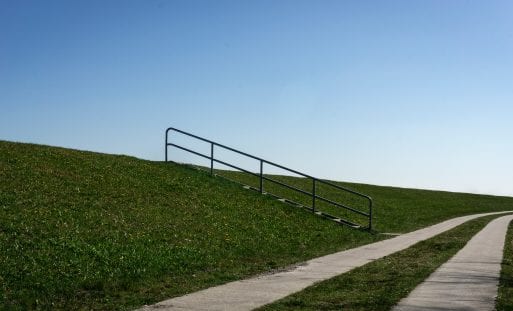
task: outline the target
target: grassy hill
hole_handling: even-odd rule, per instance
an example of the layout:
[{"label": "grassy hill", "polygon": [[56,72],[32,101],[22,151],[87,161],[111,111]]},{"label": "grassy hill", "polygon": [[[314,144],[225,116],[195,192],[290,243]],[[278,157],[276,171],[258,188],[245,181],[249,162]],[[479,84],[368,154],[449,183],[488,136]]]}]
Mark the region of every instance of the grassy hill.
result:
[{"label": "grassy hill", "polygon": [[[407,232],[454,217],[490,211],[513,210],[513,197],[506,197],[442,191],[435,191],[351,183],[344,182],[330,181],[335,184],[363,193],[372,197],[374,202],[373,215],[373,228],[378,232],[397,232],[402,233]],[[350,206],[365,212],[368,211],[367,200],[344,193],[318,183],[316,194],[337,201],[346,203]],[[311,206],[311,197],[285,188],[267,181],[263,184],[265,190],[282,197],[290,198],[297,202],[306,206]],[[367,225],[367,218],[351,212],[347,212],[318,200],[316,204],[317,208],[343,218],[351,220],[363,225]],[[271,178],[296,187],[310,193],[312,188],[311,181],[304,178],[286,176],[266,175]],[[242,183],[258,188],[258,178],[248,174],[230,171],[218,171],[216,173]]]},{"label": "grassy hill", "polygon": [[[0,141],[0,309],[128,309],[218,284],[279,268],[314,257],[378,240],[384,237],[337,225],[305,211],[243,189],[238,185],[183,165],[140,160],[132,157],[101,154],[44,146]],[[458,215],[487,211],[513,209],[513,198],[393,188],[351,184],[352,188],[371,195],[376,203],[376,228],[380,231],[408,231]],[[281,176],[302,187],[303,180]]]}]

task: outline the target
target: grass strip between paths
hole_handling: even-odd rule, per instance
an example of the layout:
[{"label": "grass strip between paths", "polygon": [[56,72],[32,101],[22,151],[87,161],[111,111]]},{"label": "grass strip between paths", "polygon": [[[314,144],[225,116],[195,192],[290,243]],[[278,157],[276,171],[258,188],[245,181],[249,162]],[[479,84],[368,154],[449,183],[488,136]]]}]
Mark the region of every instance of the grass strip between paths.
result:
[{"label": "grass strip between paths", "polygon": [[498,296],[497,301],[497,311],[513,311],[513,222],[510,222],[508,233],[506,239],[501,272],[501,276]]},{"label": "grass strip between paths", "polygon": [[448,260],[491,220],[499,216],[488,216],[471,221],[425,241],[420,242],[405,250],[383,258],[336,277],[312,286],[298,293],[291,295],[272,304],[263,307],[258,310],[388,310],[395,305],[440,266]]}]

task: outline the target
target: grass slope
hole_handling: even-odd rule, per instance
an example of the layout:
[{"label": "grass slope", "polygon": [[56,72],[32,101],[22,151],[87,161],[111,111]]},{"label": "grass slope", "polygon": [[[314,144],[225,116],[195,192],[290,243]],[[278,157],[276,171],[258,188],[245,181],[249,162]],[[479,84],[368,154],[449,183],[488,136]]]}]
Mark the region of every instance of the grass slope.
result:
[{"label": "grass slope", "polygon": [[[182,165],[145,161],[130,157],[109,155],[36,145],[0,141],[0,309],[127,309],[278,268],[314,257],[374,241],[383,237],[336,225],[304,211],[243,189],[235,184]],[[350,185],[375,197],[378,226],[381,231],[403,231],[421,227],[453,216],[478,212],[509,209],[513,206],[513,198],[483,196],[359,185]],[[305,182],[296,178],[298,184]]]},{"label": "grass slope", "polygon": [[[395,232],[404,233],[451,218],[464,215],[493,211],[513,210],[513,197],[508,197],[439,191],[434,191],[350,183],[332,181],[332,183],[372,196],[374,202],[373,215],[373,228],[379,232]],[[367,201],[344,193],[329,187],[318,184],[316,194],[337,201],[345,203],[367,213]],[[265,190],[283,197],[289,198],[306,206],[311,206],[311,198],[306,195],[290,190],[265,180],[264,185]],[[337,216],[351,220],[363,225],[367,225],[367,219],[354,213],[347,212],[318,201],[316,204],[317,208]],[[269,177],[296,187],[310,193],[312,188],[311,181],[304,178],[286,176],[266,175]],[[258,187],[258,178],[250,175],[237,172],[217,170],[218,174],[243,183]]]},{"label": "grass slope", "polygon": [[130,308],[269,270],[313,257],[376,240],[375,236],[338,226],[303,211],[241,188],[237,185],[185,166],[145,161],[129,157],[108,155],[26,144],[0,142],[0,308],[15,309],[107,309]]}]

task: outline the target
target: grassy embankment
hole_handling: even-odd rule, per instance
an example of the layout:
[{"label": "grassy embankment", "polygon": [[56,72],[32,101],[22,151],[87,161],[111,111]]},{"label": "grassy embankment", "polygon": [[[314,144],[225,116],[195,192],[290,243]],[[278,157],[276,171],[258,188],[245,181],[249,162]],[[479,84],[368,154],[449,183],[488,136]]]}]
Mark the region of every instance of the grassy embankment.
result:
[{"label": "grassy embankment", "polygon": [[[186,166],[145,161],[130,157],[109,155],[36,145],[5,142],[0,143],[0,309],[127,309],[278,268],[314,257],[371,242],[384,237],[339,226],[302,210],[243,189],[237,185]],[[376,228],[380,231],[408,231],[458,215],[506,209],[513,207],[513,198],[486,196],[359,185],[349,185],[355,189],[373,196],[376,203]]]},{"label": "grassy embankment", "polygon": [[[372,185],[341,182],[331,182],[336,184],[371,196],[374,202],[373,215],[373,228],[378,232],[404,233],[451,218],[464,215],[493,211],[513,210],[513,197],[505,197],[441,191],[433,191]],[[368,211],[368,204],[367,200],[318,183],[316,189],[316,194],[348,205],[364,212]],[[275,184],[269,181],[264,181],[264,190],[282,197],[289,198],[307,207],[311,207],[311,197]],[[348,212],[317,200],[316,207],[333,215],[353,221],[366,226],[367,218],[352,212]],[[258,177],[237,172],[216,170],[216,173],[245,184],[258,188],[260,183]],[[310,193],[312,189],[311,180],[288,176],[266,175],[268,177],[283,182]]]}]

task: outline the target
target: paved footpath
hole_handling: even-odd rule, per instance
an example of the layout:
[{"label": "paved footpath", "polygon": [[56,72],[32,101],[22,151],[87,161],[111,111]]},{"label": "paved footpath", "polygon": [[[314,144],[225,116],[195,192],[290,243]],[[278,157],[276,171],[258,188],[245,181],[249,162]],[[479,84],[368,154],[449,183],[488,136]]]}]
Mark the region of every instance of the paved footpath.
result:
[{"label": "paved footpath", "polygon": [[483,311],[495,309],[495,299],[497,295],[505,238],[509,222],[513,219],[513,215],[508,215],[493,220],[482,230],[477,234],[453,257],[439,268],[429,277],[412,291],[408,297],[401,300],[393,310],[398,311],[445,310],[475,310]]},{"label": "paved footpath", "polygon": [[467,221],[483,216],[506,213],[511,213],[511,211],[504,212],[485,213],[454,218],[435,225],[385,240],[310,260],[305,263],[288,271],[272,274],[262,275],[244,280],[232,282],[171,299],[140,309],[145,311],[154,310],[250,310],[273,302],[303,289],[317,282],[331,278],[383,257],[405,249],[419,242],[451,229]]}]

